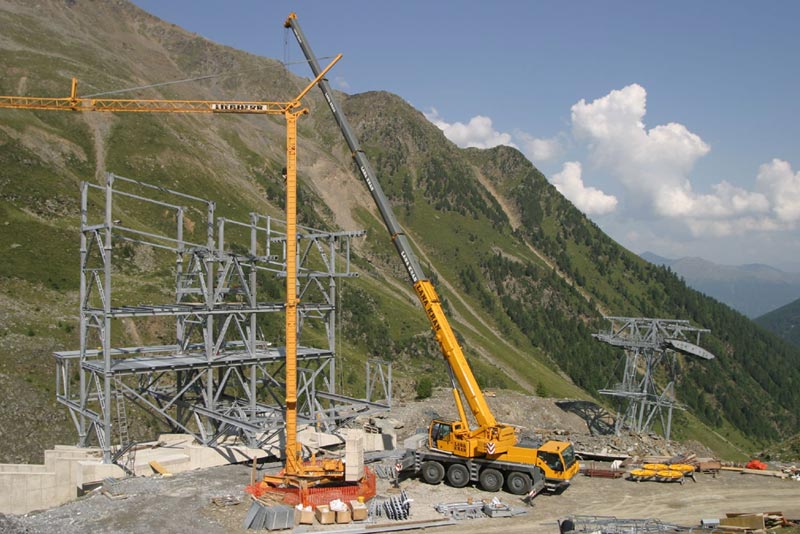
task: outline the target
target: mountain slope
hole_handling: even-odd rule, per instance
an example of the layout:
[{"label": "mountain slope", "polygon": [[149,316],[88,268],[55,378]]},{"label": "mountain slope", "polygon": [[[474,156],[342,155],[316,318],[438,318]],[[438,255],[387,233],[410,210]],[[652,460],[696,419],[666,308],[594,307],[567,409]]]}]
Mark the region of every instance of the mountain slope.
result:
[{"label": "mountain slope", "polygon": [[750,264],[735,266],[719,265],[700,258],[682,258],[674,260],[658,256],[645,251],[641,256],[651,263],[668,266],[677,274],[683,278],[689,286],[728,305],[749,317],[754,318],[786,304],[800,295],[800,275],[795,273],[787,273],[773,267],[761,264]]},{"label": "mountain slope", "polygon": [[[622,353],[592,341],[591,334],[603,328],[602,314],[688,319],[713,331],[702,343],[720,358],[709,363],[680,359],[679,397],[691,410],[672,430],[685,436],[706,437],[698,420],[741,446],[754,448],[793,432],[800,413],[800,392],[791,386],[800,380],[800,352],[754,326],[742,316],[688,288],[668,270],[650,265],[611,240],[554,189],[542,174],[514,148],[458,149],[418,111],[393,94],[375,92],[343,97],[343,105],[425,267],[440,292],[481,385],[585,399],[619,379],[615,367]],[[63,410],[53,404],[51,351],[77,348],[78,182],[100,180],[105,170],[218,201],[219,216],[244,220],[250,211],[281,215],[284,122],[274,118],[80,114],[0,110],[0,246],[8,259],[0,265],[3,286],[0,334],[0,377],[5,391],[15,392],[0,412],[0,427],[8,444],[0,460],[30,459],[47,444],[75,441]],[[292,76],[277,62],[216,45],[147,14],[123,1],[41,1],[34,7],[20,1],[0,0],[0,24],[11,29],[0,36],[0,94],[63,95],[72,76],[78,76],[82,94],[228,72],[234,75],[146,89],[137,97],[288,100],[308,82]],[[298,147],[302,222],[321,228],[367,229],[369,237],[357,245],[356,268],[366,275],[346,284],[343,296],[342,340],[340,391],[360,395],[364,380],[355,371],[369,354],[394,361],[398,397],[413,392],[415,378],[428,374],[438,386],[447,382],[443,363],[396,254],[324,102],[314,90],[305,101],[312,113],[300,119]],[[143,265],[137,272],[143,280],[124,288],[131,298],[150,299],[150,291],[170,289]],[[120,332],[120,343],[149,342],[170,335],[155,328],[152,332]],[[167,223],[162,217],[128,208],[120,216],[156,228]]]},{"label": "mountain slope", "polygon": [[799,299],[759,317],[755,319],[756,323],[796,346],[800,346],[800,299]]}]

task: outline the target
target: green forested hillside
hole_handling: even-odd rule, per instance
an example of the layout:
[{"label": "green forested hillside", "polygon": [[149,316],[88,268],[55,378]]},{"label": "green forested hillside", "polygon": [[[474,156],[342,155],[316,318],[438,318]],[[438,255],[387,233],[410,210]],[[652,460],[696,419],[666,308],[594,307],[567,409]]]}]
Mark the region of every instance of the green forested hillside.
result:
[{"label": "green forested hillside", "polygon": [[[618,245],[560,195],[544,176],[515,149],[503,147],[487,150],[457,148],[420,113],[394,94],[374,92],[344,97],[344,107],[426,269],[439,290],[481,384],[561,397],[598,398],[597,389],[614,384],[621,352],[591,339],[604,326],[602,315],[690,319],[693,325],[711,329],[702,344],[718,356],[713,362],[683,360],[678,395],[690,408],[674,431],[703,440],[713,432],[750,450],[796,432],[800,410],[800,351],[759,328],[743,316],[688,288],[669,269],[654,267]],[[54,403],[52,351],[77,348],[79,181],[100,181],[105,170],[215,200],[221,217],[244,219],[250,210],[279,216],[283,207],[283,121],[269,118],[83,114],[0,110],[0,275],[0,387],[10,393],[0,412],[1,461],[31,460],[43,446],[75,441],[65,410]],[[276,62],[219,46],[148,15],[126,2],[39,2],[35,8],[24,1],[1,0],[0,9],[1,94],[63,95],[76,75],[84,94],[223,72],[240,74],[145,91],[137,97],[289,100],[306,84]],[[367,229],[368,237],[357,245],[355,264],[362,276],[343,285],[339,388],[346,393],[363,395],[363,360],[375,355],[394,361],[398,396],[411,395],[421,375],[443,386],[447,381],[440,355],[392,245],[358,176],[327,107],[314,90],[306,102],[312,112],[299,123],[300,216],[303,223],[326,229]],[[155,293],[169,293],[170,267],[139,261],[133,248],[127,297],[145,302]],[[160,213],[139,213],[131,204],[119,216],[155,228],[168,223]],[[120,343],[160,340],[169,333],[155,328],[149,332],[120,332]]]},{"label": "green forested hillside", "polygon": [[755,319],[755,322],[787,341],[796,347],[800,347],[800,299],[797,300],[761,316]]}]

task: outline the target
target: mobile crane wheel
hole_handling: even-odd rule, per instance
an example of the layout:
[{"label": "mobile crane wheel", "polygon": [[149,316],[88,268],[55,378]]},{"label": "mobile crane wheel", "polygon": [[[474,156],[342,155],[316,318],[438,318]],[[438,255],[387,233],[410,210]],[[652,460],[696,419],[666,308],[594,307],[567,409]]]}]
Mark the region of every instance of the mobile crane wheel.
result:
[{"label": "mobile crane wheel", "polygon": [[503,474],[498,470],[491,468],[484,468],[479,475],[479,481],[481,486],[485,491],[492,492],[497,492],[502,488],[504,480]]},{"label": "mobile crane wheel", "polygon": [[448,483],[453,487],[458,488],[465,487],[470,481],[470,476],[468,468],[464,465],[460,463],[454,463],[448,467],[446,475]]},{"label": "mobile crane wheel", "polygon": [[506,488],[508,492],[517,495],[524,495],[531,491],[532,487],[532,481],[530,476],[525,473],[519,472],[510,472],[506,480]]},{"label": "mobile crane wheel", "polygon": [[427,484],[436,485],[442,481],[445,475],[445,470],[442,464],[436,461],[426,461],[421,464],[420,473],[422,478]]}]

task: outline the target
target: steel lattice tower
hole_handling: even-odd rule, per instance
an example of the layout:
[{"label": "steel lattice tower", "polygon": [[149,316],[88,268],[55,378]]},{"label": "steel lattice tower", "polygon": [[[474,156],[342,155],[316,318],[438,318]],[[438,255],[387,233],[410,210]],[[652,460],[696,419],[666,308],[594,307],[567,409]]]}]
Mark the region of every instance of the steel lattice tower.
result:
[{"label": "steel lattice tower", "polygon": [[[109,173],[104,185],[82,183],[80,322],[80,349],[56,352],[57,400],[68,407],[79,436],[79,446],[88,447],[94,435],[106,462],[116,462],[134,442],[128,432],[127,405],[134,405],[153,414],[175,432],[189,433],[204,445],[213,446],[229,438],[241,439],[251,447],[264,447],[280,438],[284,427],[285,348],[280,345],[279,328],[265,329],[269,316],[284,315],[285,305],[277,281],[286,277],[287,236],[284,221],[253,213],[246,222],[216,217],[215,202]],[[388,409],[388,405],[338,394],[335,388],[337,280],[357,276],[350,264],[351,241],[366,232],[328,232],[297,226],[297,286],[301,304],[297,307],[298,415],[300,420],[332,431],[357,415]],[[150,327],[154,323],[173,332],[167,344],[119,347],[119,330]],[[154,271],[171,259],[175,262],[171,273],[159,279],[156,271],[143,281],[135,281],[135,271],[128,267],[130,250],[162,256]],[[148,284],[147,303],[131,302],[128,287]],[[161,219],[162,225],[147,225],[147,216]],[[302,335],[313,326],[317,333],[308,340]],[[131,221],[117,219],[126,212]]]},{"label": "steel lattice tower", "polygon": [[599,390],[601,394],[618,397],[620,406],[615,423],[615,431],[618,436],[624,427],[636,433],[647,433],[655,420],[660,420],[665,438],[670,439],[673,408],[685,409],[675,398],[674,384],[677,374],[677,353],[713,360],[713,354],[688,341],[687,336],[694,334],[698,343],[701,334],[710,330],[691,327],[688,320],[673,320],[646,318],[605,317],[612,325],[607,332],[593,334],[594,339],[625,349],[625,363],[622,381],[612,388]]}]

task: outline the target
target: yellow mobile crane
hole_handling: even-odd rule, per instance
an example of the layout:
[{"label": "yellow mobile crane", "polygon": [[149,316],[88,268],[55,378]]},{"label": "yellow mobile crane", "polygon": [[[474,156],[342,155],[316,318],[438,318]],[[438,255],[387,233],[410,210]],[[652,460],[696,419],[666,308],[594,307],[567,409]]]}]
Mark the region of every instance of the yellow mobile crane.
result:
[{"label": "yellow mobile crane", "polygon": [[[209,113],[279,115],[285,116],[287,128],[286,133],[286,290],[287,297],[285,317],[286,339],[286,422],[285,468],[280,477],[269,477],[270,482],[293,485],[318,483],[344,479],[344,467],[341,460],[303,462],[296,434],[297,426],[297,366],[296,362],[297,346],[297,331],[296,238],[296,194],[297,118],[309,112],[300,102],[306,95],[342,57],[340,53],[292,101],[284,102],[177,100],[140,99],[108,99],[79,97],[77,93],[77,80],[72,78],[70,97],[55,97],[0,96],[0,108],[97,112]],[[105,391],[106,398],[110,398],[110,391]]]},{"label": "yellow mobile crane", "polygon": [[[325,78],[314,54],[299,25],[296,14],[291,13],[283,25],[292,30],[312,70],[348,145],[356,165],[374,200],[436,336],[449,371],[455,403],[459,419],[455,421],[432,421],[429,427],[427,448],[416,450],[404,460],[408,467],[413,466],[426,483],[437,484],[444,478],[453,486],[462,487],[472,482],[479,482],[487,491],[497,491],[504,486],[512,494],[526,494],[544,487],[553,491],[563,490],[580,469],[570,442],[549,441],[537,448],[519,444],[515,427],[497,422],[484,397],[445,314],[434,286],[425,275],[414,254],[406,236],[396,219],[373,170]],[[477,424],[477,428],[470,428],[461,395],[462,393]]]}]

